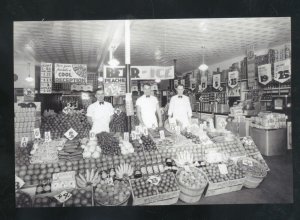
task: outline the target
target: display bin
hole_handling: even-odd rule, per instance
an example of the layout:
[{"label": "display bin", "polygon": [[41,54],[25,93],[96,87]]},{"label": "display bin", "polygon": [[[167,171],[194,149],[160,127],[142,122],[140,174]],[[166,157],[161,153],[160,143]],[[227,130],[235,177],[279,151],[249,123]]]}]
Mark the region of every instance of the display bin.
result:
[{"label": "display bin", "polygon": [[205,197],[207,197],[222,194],[241,190],[244,184],[245,180],[245,178],[241,178],[241,179],[230,180],[228,181],[216,183],[209,182],[208,188],[207,189],[205,193]]},{"label": "display bin", "polygon": [[262,129],[251,127],[250,130],[250,135],[258,148],[262,155],[268,156],[281,155],[285,154],[287,149],[287,132],[286,128],[274,129]]}]

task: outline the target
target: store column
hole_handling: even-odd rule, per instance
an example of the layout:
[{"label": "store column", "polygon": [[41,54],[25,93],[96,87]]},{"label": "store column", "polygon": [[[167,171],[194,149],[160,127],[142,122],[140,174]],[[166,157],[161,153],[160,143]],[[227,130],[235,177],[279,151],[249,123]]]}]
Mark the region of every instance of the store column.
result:
[{"label": "store column", "polygon": [[[127,20],[125,22],[125,60],[126,78],[126,94],[131,93],[131,79],[130,62],[130,22],[131,21]],[[131,117],[132,116],[128,115],[128,111],[126,109],[127,113],[127,124],[128,132],[131,132]],[[127,103],[126,104],[127,106]]]}]

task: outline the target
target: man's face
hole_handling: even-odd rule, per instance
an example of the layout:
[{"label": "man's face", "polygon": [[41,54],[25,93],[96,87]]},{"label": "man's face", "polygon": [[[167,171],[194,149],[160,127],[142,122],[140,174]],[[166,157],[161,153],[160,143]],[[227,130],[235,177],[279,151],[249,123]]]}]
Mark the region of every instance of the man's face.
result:
[{"label": "man's face", "polygon": [[178,86],[176,90],[178,95],[181,96],[183,95],[184,90],[183,86]]},{"label": "man's face", "polygon": [[104,91],[98,90],[95,95],[95,96],[97,99],[97,101],[102,102],[104,101]]},{"label": "man's face", "polygon": [[147,96],[151,95],[151,87],[147,85],[144,85],[144,94]]}]

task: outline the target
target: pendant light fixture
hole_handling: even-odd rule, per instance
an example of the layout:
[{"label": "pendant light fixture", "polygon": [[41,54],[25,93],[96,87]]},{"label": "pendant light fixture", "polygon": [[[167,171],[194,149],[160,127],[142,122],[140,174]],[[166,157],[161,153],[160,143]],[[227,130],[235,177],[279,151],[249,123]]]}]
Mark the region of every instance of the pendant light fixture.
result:
[{"label": "pendant light fixture", "polygon": [[116,48],[113,46],[110,48],[109,55],[109,59],[108,63],[112,68],[113,66],[113,68],[118,66],[119,65],[119,61],[113,57],[113,53]]},{"label": "pendant light fixture", "polygon": [[28,82],[33,82],[34,79],[30,76],[30,63],[28,63],[28,78],[27,76],[25,80]]},{"label": "pendant light fixture", "polygon": [[204,51],[205,47],[203,46],[202,46],[203,51],[202,56],[202,63],[199,67],[200,70],[204,72],[205,71],[209,68],[208,67],[204,62]]}]

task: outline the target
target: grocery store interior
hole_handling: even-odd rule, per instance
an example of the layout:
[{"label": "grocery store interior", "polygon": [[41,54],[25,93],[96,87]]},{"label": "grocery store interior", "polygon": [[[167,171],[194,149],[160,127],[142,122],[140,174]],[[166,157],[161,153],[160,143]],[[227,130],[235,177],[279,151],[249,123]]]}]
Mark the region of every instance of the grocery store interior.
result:
[{"label": "grocery store interior", "polygon": [[[31,21],[14,21],[14,98],[16,207],[56,207],[162,205],[293,203],[293,187],[291,95],[291,19],[286,17],[262,18],[175,19],[155,20]],[[149,96],[155,105],[153,109],[153,126],[148,126],[144,117],[150,112]],[[177,111],[188,115],[188,121],[183,122]],[[96,133],[95,124],[107,128]],[[93,106],[102,112],[98,114],[91,110]]]}]

